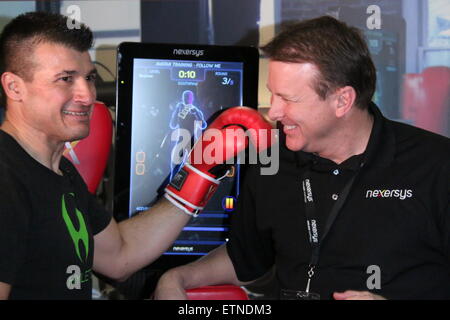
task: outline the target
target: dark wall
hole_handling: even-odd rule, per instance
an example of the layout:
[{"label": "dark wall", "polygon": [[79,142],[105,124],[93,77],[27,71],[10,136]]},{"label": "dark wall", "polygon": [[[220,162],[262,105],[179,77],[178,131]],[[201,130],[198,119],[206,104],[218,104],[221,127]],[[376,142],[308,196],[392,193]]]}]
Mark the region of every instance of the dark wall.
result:
[{"label": "dark wall", "polygon": [[228,45],[258,45],[259,35],[258,27],[260,0],[213,0],[212,16],[209,16],[208,0],[158,0],[154,1],[141,1],[142,42],[205,44]]}]

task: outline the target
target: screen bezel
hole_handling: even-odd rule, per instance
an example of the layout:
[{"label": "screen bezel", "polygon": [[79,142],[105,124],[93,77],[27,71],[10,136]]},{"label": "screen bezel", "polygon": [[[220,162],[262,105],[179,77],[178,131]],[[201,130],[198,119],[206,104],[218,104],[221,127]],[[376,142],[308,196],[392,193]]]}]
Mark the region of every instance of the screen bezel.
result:
[{"label": "screen bezel", "polygon": [[[126,42],[119,45],[117,53],[117,74],[116,89],[117,93],[116,110],[116,125],[113,179],[113,215],[118,222],[129,218],[130,182],[131,140],[132,118],[132,108],[126,109],[126,105],[132,107],[133,69],[133,63],[135,58],[148,59],[158,59],[177,60],[239,62],[243,62],[242,95],[243,105],[257,109],[259,54],[258,49],[253,47],[229,46],[196,45],[180,44],[139,43]],[[170,267],[190,262],[200,257],[188,255],[163,255],[155,264],[162,268]],[[203,54],[198,56],[192,55],[176,55],[173,49],[192,50],[203,50]]]}]

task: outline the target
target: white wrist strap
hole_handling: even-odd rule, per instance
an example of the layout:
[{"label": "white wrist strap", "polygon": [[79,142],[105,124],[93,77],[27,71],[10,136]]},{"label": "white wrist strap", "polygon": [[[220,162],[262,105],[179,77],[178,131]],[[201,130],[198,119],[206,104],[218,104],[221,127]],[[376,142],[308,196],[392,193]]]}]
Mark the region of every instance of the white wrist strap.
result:
[{"label": "white wrist strap", "polygon": [[186,163],[185,166],[187,167],[198,175],[207,180],[214,183],[214,184],[219,185],[220,181],[216,179],[215,179],[199,170],[188,163]]},{"label": "white wrist strap", "polygon": [[[178,197],[169,191],[167,189],[166,192],[164,195],[165,198],[170,201],[173,205],[182,210],[182,211],[190,216],[195,217],[197,217],[199,213],[203,208],[204,207],[200,207],[192,206],[195,208],[194,212],[189,211],[186,207],[183,206],[180,202],[173,198],[173,196],[177,198],[180,198]],[[190,204],[186,201],[181,201],[184,203],[188,205]]]}]

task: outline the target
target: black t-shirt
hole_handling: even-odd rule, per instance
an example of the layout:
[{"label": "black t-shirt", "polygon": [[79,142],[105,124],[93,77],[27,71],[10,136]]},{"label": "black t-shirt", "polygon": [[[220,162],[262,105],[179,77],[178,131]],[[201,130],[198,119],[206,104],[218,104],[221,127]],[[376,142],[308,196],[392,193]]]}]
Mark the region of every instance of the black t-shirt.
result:
[{"label": "black t-shirt", "polygon": [[[374,125],[368,145],[364,154],[352,157],[340,165],[304,152],[292,152],[280,146],[280,171],[275,175],[261,175],[259,166],[249,168],[232,222],[231,234],[227,249],[239,279],[243,281],[253,280],[261,276],[275,264],[277,279],[281,288],[305,291],[308,267],[311,256],[311,248],[306,221],[302,179],[304,172],[312,167],[312,178],[313,194],[318,203],[319,235],[334,203],[339,197],[343,187],[355,173],[361,162],[365,163],[356,178],[345,202],[322,245],[318,264],[311,282],[310,291],[319,293],[322,299],[331,299],[334,291],[354,290],[371,291],[387,298],[404,299],[450,299],[450,209],[449,205],[450,185],[450,139],[408,125],[388,120],[383,117],[376,106],[372,105],[370,109],[374,116]],[[376,282],[374,277],[378,272],[380,283]]]},{"label": "black t-shirt", "polygon": [[94,247],[93,236],[101,231],[109,224],[111,217],[88,191],[85,184],[73,165],[63,157],[60,164],[61,176],[42,165],[30,156],[11,136],[0,130],[0,281],[11,285],[10,299],[90,299],[92,294],[91,274],[92,270]]}]

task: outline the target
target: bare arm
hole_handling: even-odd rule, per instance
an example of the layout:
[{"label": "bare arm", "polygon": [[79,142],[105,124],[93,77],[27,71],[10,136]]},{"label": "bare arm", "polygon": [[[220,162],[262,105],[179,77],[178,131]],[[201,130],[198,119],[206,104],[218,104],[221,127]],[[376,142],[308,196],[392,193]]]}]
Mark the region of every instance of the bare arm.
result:
[{"label": "bare arm", "polygon": [[0,300],[7,300],[9,298],[10,290],[11,290],[11,286],[9,284],[2,282],[0,282]]},{"label": "bare arm", "polygon": [[379,295],[377,295],[367,291],[358,291],[348,290],[344,292],[334,292],[332,297],[336,300],[385,300],[387,299]]},{"label": "bare arm", "polygon": [[228,254],[225,245],[222,245],[205,256],[189,264],[174,268],[165,273],[160,279],[154,294],[155,299],[161,300],[172,299],[186,299],[186,295],[185,290],[187,289],[209,285],[228,284],[232,284],[240,286],[251,282],[244,283],[238,280],[234,267]]},{"label": "bare arm", "polygon": [[113,218],[111,223],[101,232],[94,237],[95,246],[94,263],[94,270],[114,279],[123,280],[133,273],[157,259],[176,239],[182,229],[191,218],[179,209],[163,198],[150,210],[144,212],[139,215],[116,224]]}]

